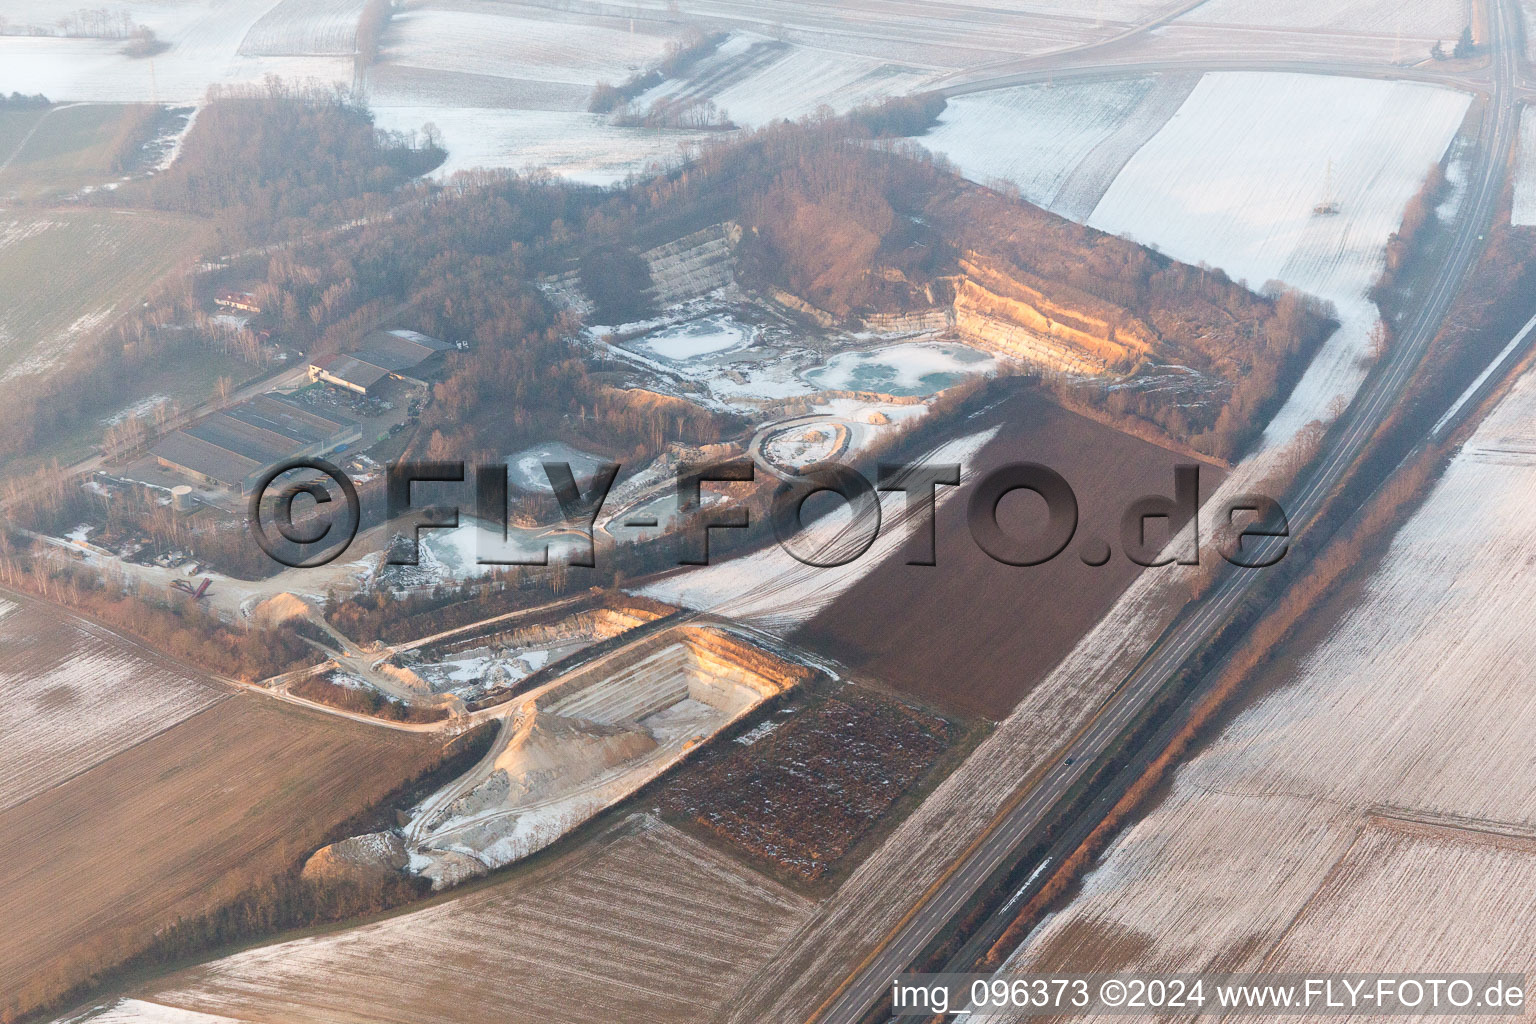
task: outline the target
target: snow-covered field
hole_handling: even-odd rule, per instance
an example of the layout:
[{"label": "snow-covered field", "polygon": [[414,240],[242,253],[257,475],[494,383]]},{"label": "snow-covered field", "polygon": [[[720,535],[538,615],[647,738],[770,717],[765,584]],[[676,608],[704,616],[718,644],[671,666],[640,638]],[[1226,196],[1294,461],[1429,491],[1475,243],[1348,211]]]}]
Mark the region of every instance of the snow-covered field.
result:
[{"label": "snow-covered field", "polygon": [[1414,0],[1406,3],[1401,0],[1287,0],[1282,4],[1269,0],[1207,0],[1181,19],[1191,23],[1239,26],[1254,26],[1397,35],[1420,39],[1453,41],[1470,22],[1469,0]]},{"label": "snow-covered field", "polygon": [[205,1014],[132,998],[122,998],[85,1016],[70,1018],[67,1024],[83,1024],[87,1020],[94,1024],[241,1024],[232,1018]]},{"label": "snow-covered field", "polygon": [[[1377,312],[1365,293],[1383,267],[1385,243],[1432,164],[1441,159],[1469,107],[1469,94],[1415,83],[1276,73],[1207,73],[1170,121],[1130,159],[1088,218],[1089,225],[1148,244],[1185,262],[1210,264],[1257,289],[1273,279],[1335,303],[1343,324],[1317,356],[1265,435],[1267,444],[1282,443],[1307,422],[1322,415],[1335,396],[1351,394],[1365,375],[1362,361]],[[1312,210],[1326,195],[1340,206],[1338,215],[1318,216]]]},{"label": "snow-covered field", "polygon": [[951,100],[935,127],[917,140],[932,151],[946,155],[965,177],[982,184],[1005,182],[1017,188],[1025,200],[1076,220],[1085,221],[1128,159],[1171,117],[1193,88],[1195,77],[1166,76],[1116,79],[1086,84],[1031,85],[960,96]]},{"label": "snow-covered field", "polygon": [[1533,971],[1527,878],[1536,870],[1536,794],[1528,784],[1536,709],[1529,694],[1529,666],[1536,661],[1536,638],[1526,626],[1536,609],[1536,592],[1526,584],[1536,525],[1524,511],[1536,487],[1536,378],[1526,375],[1460,450],[1419,511],[1400,529],[1381,565],[1322,640],[1173,777],[1169,792],[1145,818],[1127,830],[1084,881],[1083,894],[1038,929],[1012,966],[1026,970],[1063,965],[1090,972],[1113,954],[1113,970],[1201,969],[1219,962],[1222,970],[1292,970],[1304,955],[1308,970],[1382,970],[1406,963],[1476,964],[1479,971]]},{"label": "snow-covered field", "polygon": [[0,808],[8,807],[94,765],[222,699],[220,692],[100,627],[29,600],[0,605],[0,693],[0,733],[7,741],[0,749]]},{"label": "snow-covered field", "polygon": [[749,127],[815,114],[823,105],[837,111],[925,89],[943,79],[1003,59],[1093,41],[1175,8],[1176,0],[1099,0],[1085,8],[1059,3],[988,4],[959,0],[914,4],[890,0],[742,5],[731,0],[703,0],[680,11],[663,0],[649,0],[627,7],[564,8],[560,5],[450,3],[445,0],[396,11],[378,63],[368,72],[369,97],[385,127],[416,129],[428,121],[440,128],[450,156],[439,177],[480,166],[520,170],[537,165],[591,184],[610,184],[659,162],[665,164],[716,133],[617,128],[609,117],[585,113],[592,88],[599,80],[616,84],[660,62],[667,42],[687,37],[691,29],[729,33],[723,44],[677,79],[665,81],[634,100],[634,110],[646,110],[655,100],[709,99],[736,124]]},{"label": "snow-covered field", "polygon": [[1519,144],[1511,216],[1511,223],[1515,225],[1536,225],[1536,109],[1528,105],[1522,109],[1519,136]]},{"label": "snow-covered field", "polygon": [[[1131,80],[1075,86],[1030,86],[957,98],[921,143],[952,158],[967,176],[980,182],[1009,179],[1032,201],[1100,229],[1132,238],[1191,264],[1210,264],[1257,289],[1275,280],[1335,303],[1343,326],[1329,339],[1265,435],[1267,445],[1282,444],[1304,424],[1324,415],[1335,396],[1351,394],[1362,379],[1376,308],[1365,295],[1384,265],[1385,244],[1431,164],[1442,159],[1471,102],[1467,93],[1415,83],[1278,73],[1206,73],[1190,91],[1187,79]],[[1319,217],[1313,210],[1325,197],[1338,203],[1339,214]]]},{"label": "snow-covered field", "polygon": [[0,371],[0,380],[40,372],[67,356],[73,346],[110,320],[115,311],[140,300],[160,276],[193,252],[203,237],[199,225],[187,220],[145,214],[87,210],[0,215]]},{"label": "snow-covered field", "polygon": [[243,56],[351,55],[355,52],[358,22],[365,0],[281,0],[254,24],[241,42],[239,53]]},{"label": "snow-covered field", "polygon": [[[618,83],[660,61],[669,37],[657,22],[637,22],[640,32],[623,31],[612,18],[593,25],[475,12],[422,9],[395,17],[383,63],[371,73],[373,101],[381,126],[413,130],[428,122],[440,129],[450,157],[436,177],[479,166],[523,169],[538,166],[589,184],[611,184],[630,174],[675,162],[712,137],[712,133],[619,127],[607,116],[586,113],[586,103],[596,82]],[[707,97],[744,127],[809,115],[825,104],[839,110],[916,90],[932,78],[932,72],[863,56],[780,43],[749,33],[734,37],[683,79],[666,82],[635,100],[635,109],[645,110],[658,98]]]},{"label": "snow-covered field", "polygon": [[[317,12],[312,3],[289,0],[277,11],[273,0],[134,0],[112,5],[111,9],[126,11],[134,22],[149,27],[169,48],[152,59],[135,59],[122,54],[122,40],[80,39],[25,36],[0,36],[0,91],[44,92],[51,100],[138,101],[191,104],[201,101],[211,83],[260,82],[268,73],[291,78],[350,83],[353,71],[350,50],[321,49],[318,55],[291,52],[272,56],[241,52],[248,33],[257,27],[257,50],[262,54],[286,47],[276,41],[333,39],[338,31],[332,2]],[[15,25],[37,22],[37,4],[8,0],[0,5],[0,15]]]},{"label": "snow-covered field", "polygon": [[[1033,0],[994,3],[983,0],[932,0],[922,3],[894,0],[775,0],[747,5],[730,0],[698,0],[682,6],[687,15],[713,26],[767,35],[793,43],[838,52],[927,66],[969,68],[1007,57],[1042,53],[1106,38],[1133,24],[1169,13],[1181,5],[1179,0],[1091,0],[1081,3]],[[645,0],[634,7],[655,15],[676,7],[668,0]]]},{"label": "snow-covered field", "polygon": [[934,77],[934,70],[811,46],[793,45],[751,32],[735,33],[682,78],[668,80],[636,98],[634,108],[643,111],[658,101],[709,100],[735,124],[753,128],[780,119],[795,119],[811,114],[824,105],[840,113],[867,103],[916,91]]},{"label": "snow-covered field", "polygon": [[369,96],[380,127],[416,131],[429,122],[439,130],[450,155],[433,176],[440,178],[479,167],[526,170],[541,166],[586,184],[607,185],[676,162],[699,137],[688,133],[615,127],[607,117],[586,113],[587,100],[598,81],[618,83],[662,60],[668,43],[685,29],[669,22],[564,14],[537,6],[506,5],[465,8],[434,4],[398,11],[391,20],[378,63],[369,71]]},{"label": "snow-covered field", "polygon": [[448,153],[445,163],[433,172],[433,178],[446,178],[457,172],[483,167],[522,171],[542,167],[584,184],[609,185],[677,163],[702,141],[697,133],[613,126],[602,116],[583,112],[446,106],[413,103],[405,105],[391,103],[374,106],[376,122],[381,128],[402,131],[418,131],[428,122],[438,127]]},{"label": "snow-covered field", "polygon": [[518,16],[516,5],[504,5],[494,13],[429,7],[400,11],[391,20],[382,60],[403,66],[460,73],[578,84],[590,87],[603,79],[615,84],[661,60],[674,31],[658,30],[657,23],[640,23],[638,32],[623,31],[612,19],[606,24],[579,24],[543,15],[534,7],[520,9],[533,16]]},{"label": "snow-covered field", "polygon": [[[650,818],[611,841],[591,843],[558,858],[551,871],[524,872],[433,906],[333,935],[311,937],[243,952],[172,976],[141,999],[246,1020],[336,1019],[361,1015],[380,1024],[446,1024],[471,1020],[630,1021],[681,1022],[707,1019],[727,1005],[754,970],[787,940],[810,910],[809,902],[703,843]],[[142,1004],[115,1007],[118,1024],[213,1024],[202,1019],[166,1016]]]}]

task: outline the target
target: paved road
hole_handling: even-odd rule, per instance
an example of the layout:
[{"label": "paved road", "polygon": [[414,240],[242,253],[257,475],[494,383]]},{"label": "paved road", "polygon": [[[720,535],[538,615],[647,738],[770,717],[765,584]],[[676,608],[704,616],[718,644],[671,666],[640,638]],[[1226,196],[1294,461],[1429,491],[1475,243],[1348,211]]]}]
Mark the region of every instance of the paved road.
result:
[{"label": "paved road", "polygon": [[1087,66],[1033,66],[1016,72],[990,75],[984,79],[946,85],[937,90],[948,98],[1043,82],[1062,83],[1077,80],[1091,80],[1174,73],[1198,74],[1223,71],[1274,72],[1417,81],[1462,88],[1486,88],[1487,71],[1477,69],[1451,71],[1433,66],[1407,67],[1370,62],[1283,60],[1268,54],[1246,58],[1234,53],[1217,59],[1196,57],[1171,59],[1165,58],[1129,59],[1121,63],[1106,63]]},{"label": "paved road", "polygon": [[[1060,754],[1061,760],[1030,789],[1021,792],[981,839],[951,867],[949,873],[888,937],[879,948],[811,1018],[823,1024],[854,1024],[944,926],[974,898],[983,882],[1009,857],[1096,758],[1155,697],[1191,655],[1206,645],[1247,595],[1261,570],[1237,571],[1225,578],[1193,612],[1174,624],[1080,734]],[[1315,519],[1324,498],[1342,480],[1375,431],[1394,408],[1474,262],[1500,190],[1518,124],[1514,49],[1521,37],[1510,2],[1494,0],[1491,20],[1493,52],[1491,118],[1485,119],[1477,161],[1461,213],[1458,231],[1441,275],[1404,329],[1382,368],[1351,407],[1331,449],[1286,505],[1293,532]]]}]

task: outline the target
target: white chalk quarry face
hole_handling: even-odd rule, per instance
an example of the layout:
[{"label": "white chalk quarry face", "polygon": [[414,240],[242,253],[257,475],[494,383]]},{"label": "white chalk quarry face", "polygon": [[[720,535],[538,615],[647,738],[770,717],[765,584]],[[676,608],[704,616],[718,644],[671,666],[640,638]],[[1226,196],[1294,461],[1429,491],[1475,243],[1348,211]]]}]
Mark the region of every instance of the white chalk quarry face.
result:
[{"label": "white chalk quarry face", "polygon": [[[1274,280],[1334,303],[1342,324],[1321,350],[1263,436],[1267,446],[1283,445],[1306,423],[1325,416],[1332,401],[1358,388],[1378,312],[1366,294],[1384,265],[1386,243],[1431,165],[1443,157],[1471,103],[1470,93],[1420,83],[1275,72],[1205,73],[1194,86],[1178,77],[1004,90],[955,99],[935,129],[917,141],[956,160],[965,176],[984,183],[1007,178],[1029,199],[1109,233],[1124,235],[1187,263],[1216,266],[1255,290]],[[1314,210],[1329,199],[1338,213],[1321,217]]]},{"label": "white chalk quarry face", "polygon": [[416,808],[404,832],[411,855],[411,870],[443,887],[530,855],[664,772],[697,745],[783,687],[783,681],[769,677],[737,653],[741,640],[722,641],[686,628],[628,664],[575,675],[527,697],[504,727],[493,757]]}]

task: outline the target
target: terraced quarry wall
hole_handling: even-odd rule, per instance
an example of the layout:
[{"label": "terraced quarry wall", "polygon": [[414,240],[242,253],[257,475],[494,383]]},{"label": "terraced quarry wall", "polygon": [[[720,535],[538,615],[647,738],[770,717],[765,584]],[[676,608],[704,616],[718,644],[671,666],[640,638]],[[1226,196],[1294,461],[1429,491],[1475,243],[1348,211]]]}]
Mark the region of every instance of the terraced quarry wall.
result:
[{"label": "terraced quarry wall", "polygon": [[734,279],[734,262],[731,249],[734,238],[739,237],[740,228],[732,222],[711,226],[640,254],[649,266],[656,300],[660,306],[671,305],[704,295],[731,284]]},{"label": "terraced quarry wall", "polygon": [[1054,369],[1080,373],[1101,373],[1112,368],[1128,366],[1135,358],[1151,353],[1154,339],[1150,330],[1127,315],[1122,323],[1112,320],[1111,312],[1079,309],[1062,305],[1020,278],[969,258],[960,262],[965,273],[957,286],[953,309],[954,326],[961,336],[1002,354]]}]

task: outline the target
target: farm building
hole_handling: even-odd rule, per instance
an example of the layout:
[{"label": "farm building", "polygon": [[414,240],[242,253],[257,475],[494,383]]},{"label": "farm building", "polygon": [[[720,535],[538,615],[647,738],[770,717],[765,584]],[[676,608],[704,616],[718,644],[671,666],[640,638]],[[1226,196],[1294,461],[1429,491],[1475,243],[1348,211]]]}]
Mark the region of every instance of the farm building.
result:
[{"label": "farm building", "polygon": [[215,297],[215,304],[221,307],[251,313],[261,313],[261,308],[254,294],[246,291],[235,291],[226,289],[220,291]]},{"label": "farm building", "polygon": [[454,346],[411,330],[374,331],[366,336],[358,349],[350,353],[339,353],[313,360],[309,365],[310,380],[322,381],[366,397],[382,380],[393,379],[416,385],[425,385],[423,369],[434,357]]},{"label": "farm building", "polygon": [[361,438],[360,425],[352,418],[327,410],[310,409],[283,395],[267,394],[237,404],[164,437],[150,451],[159,466],[198,483],[247,493],[262,473],[272,465],[287,458],[325,454]]}]

